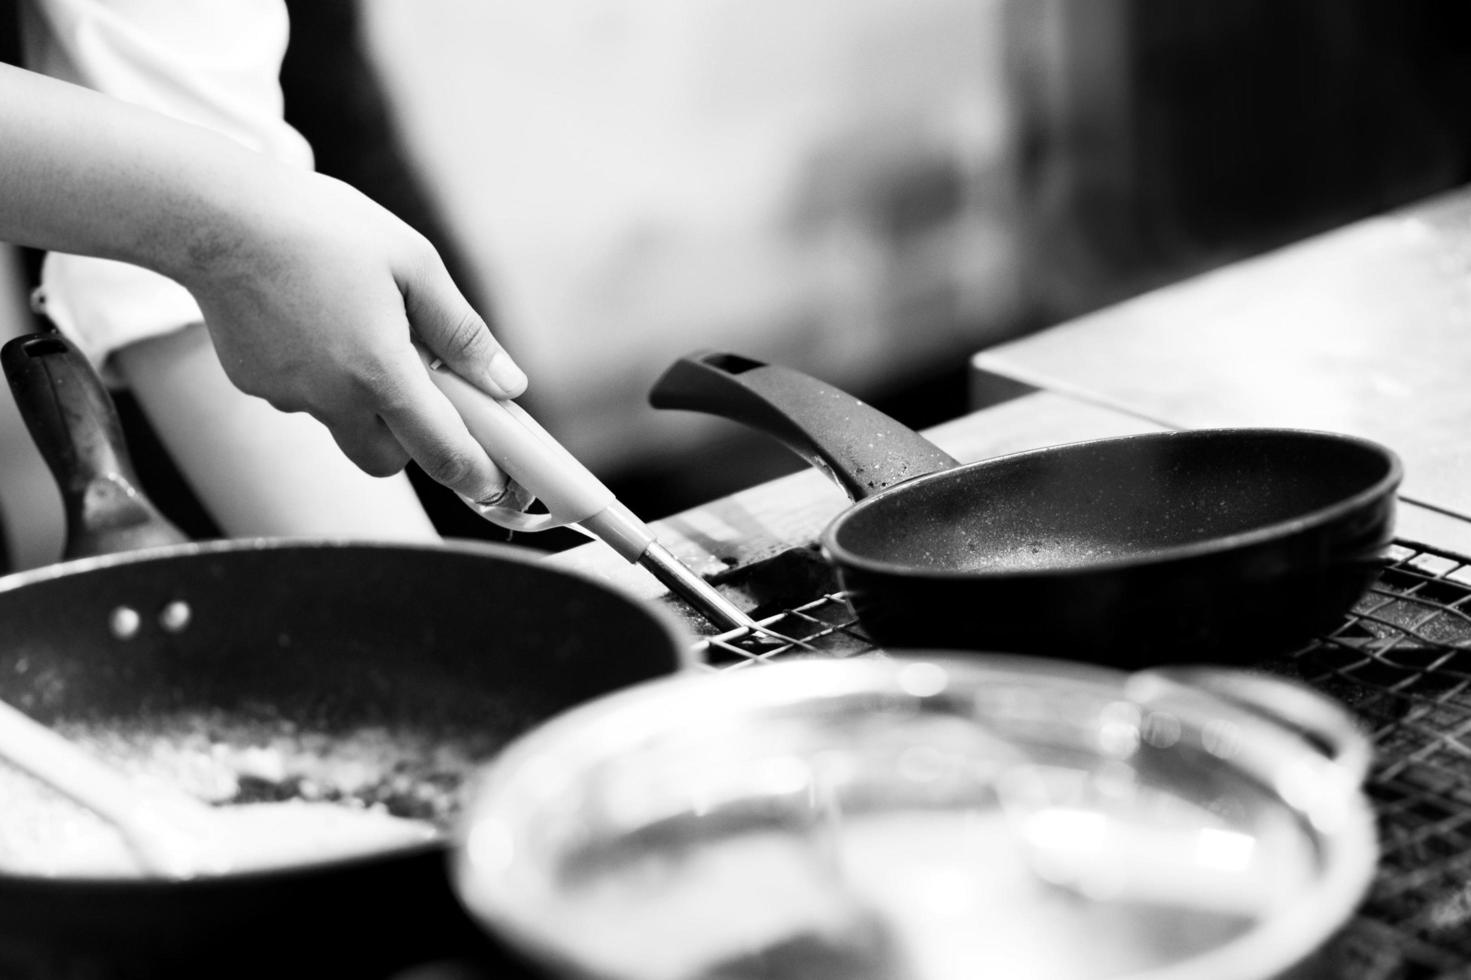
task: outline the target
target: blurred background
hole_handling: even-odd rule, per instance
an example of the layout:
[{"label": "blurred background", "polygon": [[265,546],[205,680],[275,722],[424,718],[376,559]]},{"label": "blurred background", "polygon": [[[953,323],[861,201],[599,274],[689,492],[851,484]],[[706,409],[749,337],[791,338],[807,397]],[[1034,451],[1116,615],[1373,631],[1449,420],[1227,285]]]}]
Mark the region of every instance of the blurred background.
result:
[{"label": "blurred background", "polygon": [[[590,0],[528,4],[491,0],[305,0],[291,4],[294,34],[283,80],[289,116],[316,145],[319,168],[356,184],[429,234],[534,381],[526,406],[644,517],[655,519],[798,467],[785,450],[726,423],[647,407],[648,386],[676,356],[712,347],[804,368],[921,428],[967,410],[966,359],[977,350],[1161,285],[1466,182],[1471,163],[1471,12],[1451,0],[1212,0]],[[0,504],[12,568],[54,561],[60,533],[56,496],[6,398],[0,418]],[[210,530],[120,392],[134,452],[159,503],[196,535]],[[0,332],[33,329],[23,301],[28,255],[4,253]],[[475,538],[486,529],[465,507],[419,483],[444,533]]]}]

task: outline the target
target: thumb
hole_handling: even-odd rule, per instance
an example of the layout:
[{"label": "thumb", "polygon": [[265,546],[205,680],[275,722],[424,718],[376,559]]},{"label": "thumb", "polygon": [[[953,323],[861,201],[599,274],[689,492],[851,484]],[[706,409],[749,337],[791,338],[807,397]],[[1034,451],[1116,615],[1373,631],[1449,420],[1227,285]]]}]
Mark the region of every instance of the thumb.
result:
[{"label": "thumb", "polygon": [[486,323],[455,285],[441,263],[421,281],[403,288],[406,314],[413,332],[425,349],[456,374],[493,396],[511,398],[521,395],[527,389],[527,376],[496,339]]}]

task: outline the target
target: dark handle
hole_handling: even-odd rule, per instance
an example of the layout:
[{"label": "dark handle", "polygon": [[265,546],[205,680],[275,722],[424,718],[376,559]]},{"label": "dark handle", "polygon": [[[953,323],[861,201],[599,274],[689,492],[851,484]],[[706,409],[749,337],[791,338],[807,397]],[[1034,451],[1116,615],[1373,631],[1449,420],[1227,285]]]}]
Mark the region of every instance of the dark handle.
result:
[{"label": "dark handle", "polygon": [[811,464],[828,474],[855,501],[916,476],[957,466],[957,461],[918,433],[853,396],[798,371],[727,353],[700,350],[678,360],[654,383],[649,400],[654,407],[699,411],[738,421],[775,437]]},{"label": "dark handle", "polygon": [[114,553],[189,540],[143,494],[129,455],[115,405],[91,364],[68,340],[58,333],[38,333],[15,338],[0,346],[0,358],[18,410],[60,490],[66,518],[66,542],[62,557],[68,559]]}]

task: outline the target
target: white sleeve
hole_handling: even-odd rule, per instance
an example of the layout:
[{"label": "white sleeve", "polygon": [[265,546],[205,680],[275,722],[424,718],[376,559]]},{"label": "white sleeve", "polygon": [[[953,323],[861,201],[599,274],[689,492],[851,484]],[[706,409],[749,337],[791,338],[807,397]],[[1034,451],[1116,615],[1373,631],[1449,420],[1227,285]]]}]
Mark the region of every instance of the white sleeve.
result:
[{"label": "white sleeve", "polygon": [[[279,73],[290,29],[282,0],[29,0],[22,4],[23,45],[26,67],[220,132],[257,151],[309,169],[313,163],[310,146],[284,119]],[[171,280],[133,265],[53,252],[43,262],[38,301],[45,313],[101,367],[118,347],[201,321],[201,313],[188,291]]]}]

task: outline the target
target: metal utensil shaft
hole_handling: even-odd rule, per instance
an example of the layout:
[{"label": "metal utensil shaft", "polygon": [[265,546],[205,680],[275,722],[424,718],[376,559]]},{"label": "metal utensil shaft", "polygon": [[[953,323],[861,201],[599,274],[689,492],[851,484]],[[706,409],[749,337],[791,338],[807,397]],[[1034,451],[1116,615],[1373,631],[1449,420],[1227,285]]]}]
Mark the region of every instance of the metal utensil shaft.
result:
[{"label": "metal utensil shaft", "polygon": [[763,632],[762,628],[750,617],[697,574],[681,562],[664,545],[654,542],[649,545],[638,559],[638,563],[649,571],[672,592],[689,602],[703,613],[715,624],[733,629],[745,628],[755,632]]}]

